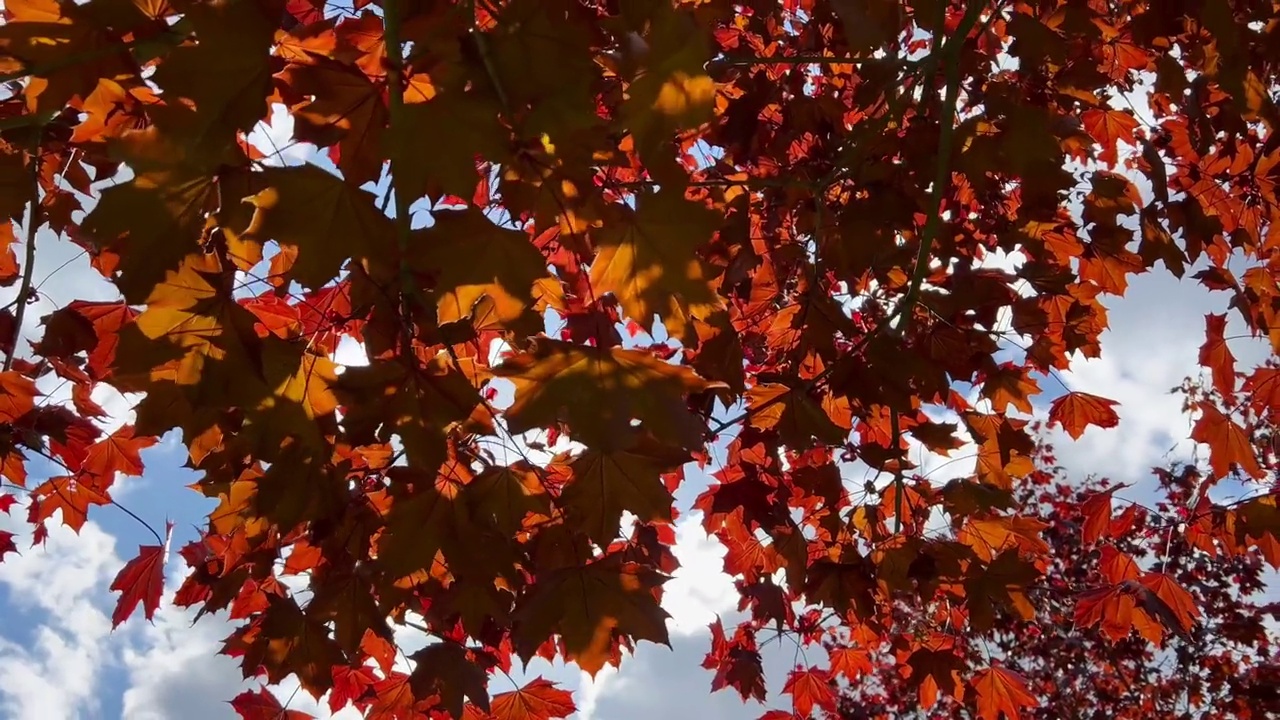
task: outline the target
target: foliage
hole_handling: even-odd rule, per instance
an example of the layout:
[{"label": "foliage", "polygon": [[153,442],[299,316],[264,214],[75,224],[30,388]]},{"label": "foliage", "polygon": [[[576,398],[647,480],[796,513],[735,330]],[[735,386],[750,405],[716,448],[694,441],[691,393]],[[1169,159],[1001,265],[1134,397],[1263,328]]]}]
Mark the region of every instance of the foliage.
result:
[{"label": "foliage", "polygon": [[[1274,688],[1280,665],[1267,622],[1276,620],[1280,605],[1265,602],[1265,559],[1257,547],[1224,556],[1195,529],[1209,526],[1208,506],[1196,503],[1208,480],[1192,466],[1156,468],[1157,501],[1147,506],[1114,498],[1120,486],[1090,478],[1074,484],[1053,471],[1036,471],[1018,490],[1015,501],[1043,524],[1050,560],[1041,582],[1017,591],[1005,582],[1019,579],[1014,571],[969,581],[952,590],[968,593],[971,608],[981,592],[996,614],[983,631],[969,635],[962,649],[967,656],[997,658],[1005,685],[1028,691],[1032,699],[1013,709],[1003,700],[1007,714],[1041,718],[1270,717],[1280,711],[1280,696]],[[838,717],[846,719],[913,717],[919,707],[909,679],[898,672],[891,648],[867,649],[835,628],[827,644],[831,657],[857,657],[860,663],[837,678]],[[963,699],[944,697],[919,715],[932,717],[993,716],[1002,703],[973,680],[976,694]],[[895,608],[896,620],[910,624],[923,619],[912,605],[900,601]],[[1045,466],[1052,465],[1051,449],[1046,449]]]},{"label": "foliage", "polygon": [[[661,587],[674,569],[671,497],[691,460],[715,478],[694,506],[724,545],[749,618],[731,631],[715,627],[714,685],[765,698],[756,634],[767,624],[812,647],[838,624],[863,648],[890,650],[922,703],[972,697],[982,716],[1020,716],[1049,692],[972,644],[1010,613],[1027,620],[1057,611],[1036,595],[1078,567],[1024,494],[1038,469],[1028,417],[1073,361],[1101,354],[1108,296],[1124,295],[1132,274],[1166,271],[1222,293],[1229,317],[1280,351],[1276,110],[1277,24],[1272,0],[906,0],[362,0],[344,11],[308,0],[8,0],[0,33],[0,69],[12,92],[0,105],[0,280],[19,290],[1,316],[0,438],[6,482],[31,491],[28,512],[37,544],[54,516],[75,530],[111,499],[116,474],[141,474],[140,449],[178,430],[214,509],[200,537],[180,550],[190,572],[172,602],[241,623],[222,649],[270,684],[295,675],[307,692],[376,717],[554,718],[572,713],[572,699],[543,679],[491,698],[487,679],[535,656],[567,658],[593,673],[642,641],[668,642]],[[1280,367],[1236,367],[1223,315],[1209,315],[1202,357],[1212,388],[1191,395],[1192,439],[1209,447],[1208,467],[1173,547],[1280,562],[1270,423],[1280,408]],[[1070,584],[1072,617],[1091,642],[1189,643],[1207,609],[1191,578],[1140,565]],[[44,317],[39,341],[26,343],[40,227],[83,247],[120,299],[74,302]],[[801,666],[780,685],[799,716],[840,707],[829,678],[869,672],[866,657],[836,651],[830,664]],[[158,535],[112,584],[122,595],[113,621],[157,610],[167,541]],[[1114,401],[1075,388],[1053,400],[1046,419],[1075,437],[1120,423]],[[293,118],[293,139],[324,151],[313,163],[288,167],[247,140],[278,104]],[[935,488],[916,471],[914,448],[947,457],[971,440],[977,457],[968,476]],[[1144,525],[1091,498],[1087,543],[1123,543]],[[93,391],[103,383],[138,399],[132,423],[104,436]],[[1238,505],[1215,505],[1207,489],[1229,478],[1259,485]],[[393,627],[417,626],[434,641],[397,663]],[[232,701],[246,718],[281,714],[268,692]],[[62,468],[54,477],[28,479],[25,461],[39,454]],[[878,473],[866,489],[845,480],[855,460]],[[36,381],[68,384],[67,403],[41,396]],[[362,363],[336,361],[346,339],[361,347]]]}]

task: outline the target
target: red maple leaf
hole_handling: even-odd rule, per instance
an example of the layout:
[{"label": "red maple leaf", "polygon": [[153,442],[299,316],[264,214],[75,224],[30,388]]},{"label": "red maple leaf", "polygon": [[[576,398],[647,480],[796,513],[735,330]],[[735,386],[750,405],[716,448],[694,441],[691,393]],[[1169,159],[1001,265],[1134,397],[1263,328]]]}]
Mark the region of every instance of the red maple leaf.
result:
[{"label": "red maple leaf", "polygon": [[228,702],[243,720],[310,720],[314,716],[301,711],[285,709],[276,697],[264,688],[260,687],[257,692],[246,691]]},{"label": "red maple leaf", "polygon": [[834,712],[836,704],[835,696],[831,687],[829,672],[819,667],[814,666],[804,670],[796,669],[791,672],[783,688],[783,693],[792,695],[795,713],[801,717],[809,717],[815,706]]},{"label": "red maple leaf", "polygon": [[140,546],[138,556],[128,562],[115,578],[109,589],[122,592],[112,616],[113,629],[130,616],[139,603],[143,604],[145,616],[150,621],[159,606],[164,584],[163,570],[173,526],[171,522],[167,524],[165,543],[159,546]]},{"label": "red maple leaf", "polygon": [[1088,425],[1094,425],[1104,428],[1115,427],[1119,422],[1119,415],[1113,410],[1117,402],[1082,392],[1071,392],[1058,398],[1052,403],[1049,414],[1050,424],[1059,424],[1074,439],[1079,439]]}]

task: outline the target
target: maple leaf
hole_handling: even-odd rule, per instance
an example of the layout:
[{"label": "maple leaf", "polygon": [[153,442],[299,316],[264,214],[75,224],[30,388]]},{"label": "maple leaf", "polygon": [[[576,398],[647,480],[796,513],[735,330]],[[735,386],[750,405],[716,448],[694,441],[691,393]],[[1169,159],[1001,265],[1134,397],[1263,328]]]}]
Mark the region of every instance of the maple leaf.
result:
[{"label": "maple leaf", "polygon": [[491,715],[494,720],[552,720],[556,718],[567,718],[577,710],[570,693],[557,688],[556,684],[540,676],[514,691],[500,693],[491,697]]},{"label": "maple leaf", "polygon": [[907,659],[907,665],[910,669],[910,683],[918,689],[921,707],[928,708],[936,705],[939,691],[954,697],[961,691],[960,673],[965,668],[962,659],[955,654],[952,641],[946,637],[935,636],[928,638],[911,652]]},{"label": "maple leaf", "polygon": [[319,582],[306,610],[308,617],[333,622],[334,638],[342,649],[351,656],[355,656],[370,643],[379,639],[390,642],[392,634],[384,615],[378,608],[370,581],[360,573],[328,566],[314,568],[311,573]]},{"label": "maple leaf", "polygon": [[782,692],[793,696],[793,707],[797,715],[809,718],[815,705],[829,712],[835,711],[835,697],[831,687],[829,673],[821,668],[811,667],[804,670],[796,669],[789,674]]},{"label": "maple leaf", "polygon": [[33,499],[30,509],[32,522],[43,523],[56,511],[61,510],[62,523],[78,533],[85,523],[89,506],[110,504],[111,500],[104,490],[98,490],[90,484],[77,481],[76,477],[66,476],[52,477],[33,491]]},{"label": "maple leaf", "polygon": [[1027,517],[996,517],[994,518],[970,518],[961,530],[957,537],[960,542],[970,546],[979,557],[989,562],[1001,551],[1010,548],[1015,548],[1020,552],[1030,555],[1035,555],[1049,552],[1049,547],[1040,536],[1040,532],[1047,526],[1043,521]]},{"label": "maple leaf", "polygon": [[388,142],[396,149],[390,156],[396,168],[396,177],[404,183],[407,193],[413,197],[429,196],[436,199],[442,194],[470,198],[480,178],[477,168],[477,158],[497,160],[508,156],[507,138],[509,133],[500,122],[501,110],[491,98],[479,97],[474,93],[446,92],[425,102],[409,104],[404,111],[405,124],[392,126],[388,132]]},{"label": "maple leaf", "polygon": [[1055,399],[1051,406],[1049,415],[1050,423],[1059,425],[1074,439],[1079,439],[1088,425],[1094,425],[1104,428],[1115,427],[1119,422],[1119,416],[1113,409],[1117,402],[1082,392],[1072,391]]},{"label": "maple leaf", "polygon": [[874,671],[870,653],[865,650],[848,647],[829,647],[828,651],[830,668],[833,675],[841,675],[848,681],[853,682]]},{"label": "maple leaf", "polygon": [[848,431],[835,423],[824,409],[801,389],[781,383],[764,383],[753,386],[746,394],[751,427],[777,431],[788,447],[805,448],[811,445],[813,437],[827,445],[840,445],[847,437]]},{"label": "maple leaf", "polygon": [[199,249],[198,241],[205,223],[205,214],[216,200],[219,186],[217,167],[237,167],[241,162],[231,147],[191,147],[153,127],[124,133],[113,145],[135,171],[134,179],[103,190],[98,202],[82,222],[82,229],[92,237],[99,253],[108,252],[120,258],[113,282],[130,305],[143,303],[168,272],[177,268],[189,254]]},{"label": "maple leaf", "polygon": [[[15,63],[35,76],[24,90],[27,107],[36,112],[49,112],[58,110],[75,96],[85,97],[94,89],[100,77],[110,77],[118,73],[129,75],[129,65],[120,52],[112,52],[111,38],[103,27],[88,18],[84,9],[75,6],[67,7],[53,0],[18,0],[6,6],[7,22],[0,30],[0,52],[10,64]],[[64,61],[67,57],[85,56],[97,60],[92,63]]]},{"label": "maple leaf", "polygon": [[195,114],[178,113],[170,122],[182,125],[195,136],[239,130],[248,133],[267,113],[266,98],[270,95],[271,73],[270,51],[279,14],[252,4],[231,3],[226,5],[194,6],[186,11],[189,25],[199,39],[198,43],[185,44],[169,52],[150,79],[165,93],[166,98],[182,99],[194,106]]},{"label": "maple leaf", "polygon": [[[450,430],[457,427],[467,430],[485,430],[493,425],[490,411],[477,390],[458,367],[441,354],[418,367],[409,367],[404,363],[392,360],[381,360],[367,366],[348,368],[333,386],[339,400],[349,407],[342,421],[352,437],[362,442],[387,441],[391,433],[399,435],[406,448],[406,457],[412,466],[435,469],[446,457],[445,437]],[[372,395],[383,399],[373,404],[362,401]]]},{"label": "maple leaf", "polygon": [[305,64],[291,64],[277,76],[290,95],[306,98],[290,107],[296,139],[323,147],[336,144],[339,152],[337,162],[345,181],[354,187],[378,179],[384,160],[382,150],[383,136],[389,117],[381,86],[372,83],[362,70],[327,58],[310,56]]},{"label": "maple leaf", "polygon": [[687,453],[660,445],[648,438],[624,445],[626,449],[606,451],[590,450],[569,462],[570,480],[562,490],[561,501],[571,523],[580,528],[599,546],[606,547],[617,537],[622,513],[629,512],[642,522],[671,522],[673,497],[661,478],[661,474],[678,467],[691,459]]},{"label": "maple leaf", "polygon": [[705,320],[723,305],[713,285],[711,268],[696,253],[711,240],[721,221],[720,215],[700,204],[686,200],[679,192],[662,191],[639,196],[634,212],[626,211],[627,217],[607,224],[606,229],[591,235],[599,250],[591,266],[591,282],[597,293],[613,292],[626,314],[652,333],[654,315],[658,316],[669,334],[689,344],[697,344],[691,324],[695,318]]},{"label": "maple leaf", "polygon": [[1030,398],[1040,392],[1040,388],[1034,379],[1030,378],[1026,370],[1010,363],[1001,365],[998,371],[987,375],[983,384],[982,395],[991,401],[992,410],[1003,413],[1008,406],[1012,405],[1023,413],[1032,413],[1032,407]]},{"label": "maple leaf", "polygon": [[873,591],[874,575],[869,563],[865,561],[836,563],[829,560],[821,560],[809,566],[806,578],[805,594],[811,602],[821,603],[843,614],[852,613],[860,618],[871,618],[876,612],[876,599]]},{"label": "maple leaf", "polygon": [[716,90],[715,84],[703,68],[709,56],[706,43],[692,18],[684,12],[665,7],[651,19],[646,38],[650,62],[641,70],[629,89],[628,98],[621,108],[627,125],[635,136],[643,156],[650,157],[664,137],[678,129],[694,126],[710,118]]},{"label": "maple leaf", "polygon": [[726,639],[721,621],[718,617],[716,621],[710,624],[712,639],[712,650],[705,656],[702,667],[717,671],[711,685],[713,693],[725,687],[734,687],[745,702],[750,697],[763,703],[767,694],[761,655],[748,635],[744,638],[735,636],[731,643]]},{"label": "maple leaf", "polygon": [[9,423],[15,423],[35,408],[35,398],[41,394],[37,389],[35,383],[21,373],[16,371],[0,372],[0,422]]},{"label": "maple leaf", "polygon": [[511,466],[488,468],[465,486],[464,491],[473,513],[478,518],[490,518],[498,529],[505,535],[511,536],[526,527],[527,522],[548,518],[551,514],[552,502],[538,470],[522,462]]},{"label": "maple leaf", "polygon": [[470,535],[466,504],[461,501],[458,483],[445,476],[438,477],[409,468],[396,468],[388,473],[394,484],[392,488],[395,499],[386,517],[386,525],[377,542],[379,562],[400,577],[437,566],[437,552],[444,552],[446,559],[458,558],[465,550],[464,540]]},{"label": "maple leaf", "polygon": [[1030,707],[1036,707],[1039,703],[1029,691],[1024,678],[1019,674],[1001,667],[990,667],[977,673],[969,680],[977,695],[976,700],[980,716],[986,720],[999,720],[1002,714],[1008,720],[1018,720],[1021,716],[1020,709]]},{"label": "maple leaf", "polygon": [[553,632],[558,632],[563,639],[567,659],[575,661],[582,670],[594,676],[611,656],[611,639],[613,634],[668,645],[669,641],[665,621],[668,616],[660,607],[653,593],[667,578],[657,573],[622,562],[612,555],[586,565],[556,570],[539,578],[530,592],[517,606],[513,616],[515,623],[512,639],[518,654],[527,661]]},{"label": "maple leaf", "polygon": [[383,679],[376,682],[372,687],[373,699],[368,712],[368,718],[391,720],[402,720],[420,715],[415,710],[416,699],[409,685],[409,676],[403,673],[391,672]]},{"label": "maple leaf", "polygon": [[1225,337],[1226,325],[1226,314],[1209,314],[1205,315],[1206,327],[1206,340],[1200,348],[1198,361],[1203,366],[1211,370],[1214,388],[1226,398],[1231,399],[1234,395],[1236,382],[1235,369],[1236,360],[1229,348]]},{"label": "maple leaf", "polygon": [[118,627],[130,615],[140,602],[143,606],[146,619],[151,620],[159,606],[164,584],[164,567],[168,552],[168,544],[172,534],[173,525],[170,521],[166,528],[166,537],[164,545],[156,546],[140,546],[138,555],[127,563],[114,579],[110,590],[122,592],[112,616],[112,628]]},{"label": "maple leaf", "polygon": [[993,627],[995,620],[994,608],[998,606],[1010,609],[1024,621],[1034,617],[1035,612],[1025,592],[1041,574],[1034,564],[1021,557],[1016,547],[1001,551],[987,566],[980,569],[970,566],[964,583],[971,624],[976,630],[985,631]]},{"label": "maple leaf", "polygon": [[510,357],[492,371],[495,376],[510,379],[516,386],[515,402],[504,412],[510,431],[518,434],[537,427],[550,427],[566,421],[575,438],[593,447],[607,447],[616,442],[613,438],[630,436],[634,419],[658,440],[690,449],[702,446],[703,421],[686,407],[685,395],[723,387],[723,383],[705,381],[688,369],[659,360],[646,352],[616,348],[592,348],[539,338],[531,351]]},{"label": "maple leaf", "polygon": [[2,562],[6,554],[10,552],[18,552],[13,539],[15,535],[11,532],[5,531],[0,531],[0,562]]},{"label": "maple leaf", "polygon": [[1111,523],[1112,515],[1112,497],[1117,488],[1092,495],[1081,507],[1081,511],[1085,517],[1082,526],[1082,539],[1084,543],[1089,544],[1096,542],[1107,534]]},{"label": "maple leaf", "polygon": [[461,645],[443,641],[428,645],[409,657],[416,664],[409,678],[409,684],[416,698],[425,699],[435,696],[440,699],[439,703],[455,718],[463,717],[463,709],[467,698],[484,712],[490,711],[490,699],[487,689],[487,674],[469,659],[467,649]]},{"label": "maple leaf", "polygon": [[1233,465],[1252,477],[1257,478],[1263,477],[1263,472],[1257,461],[1253,447],[1245,430],[1211,403],[1203,401],[1196,406],[1201,415],[1192,429],[1191,438],[1196,441],[1208,444],[1210,452],[1209,462],[1216,477],[1227,477]]},{"label": "maple leaf", "polygon": [[[535,287],[542,280],[552,280],[547,271],[547,261],[532,243],[528,233],[499,227],[478,209],[473,207],[465,210],[434,212],[434,224],[414,237],[412,242],[424,248],[420,264],[431,274],[436,295],[438,323],[445,324],[471,317],[480,299],[486,296],[491,302],[491,312],[496,325],[503,328],[513,327],[527,312],[544,309],[534,297]],[[553,287],[552,282],[542,283],[539,289]],[[555,291],[559,292],[559,282],[554,282]]]},{"label": "maple leaf", "polygon": [[348,258],[373,262],[384,261],[394,254],[392,223],[378,208],[373,196],[316,167],[308,166],[268,168],[253,178],[265,188],[243,200],[255,209],[247,226],[231,235],[233,241],[247,247],[239,252],[243,269],[249,269],[261,259],[261,247],[267,240],[275,240],[292,259],[284,275],[308,288],[319,288],[334,279]]},{"label": "maple leaf", "polygon": [[264,687],[260,687],[257,692],[246,690],[229,702],[233,710],[244,720],[311,720],[313,716],[302,711],[286,709],[281,704],[277,698]]},{"label": "maple leaf", "polygon": [[269,594],[267,608],[249,628],[243,639],[244,644],[242,664],[246,678],[256,675],[260,668],[265,670],[268,683],[277,683],[290,674],[296,675],[302,687],[317,698],[333,685],[331,667],[343,664],[343,653],[322,622],[308,618],[293,600]]},{"label": "maple leaf", "polygon": [[0,225],[0,286],[7,287],[11,285],[19,279],[21,272],[13,245],[18,242],[14,234],[12,222],[6,222]]},{"label": "maple leaf", "polygon": [[[54,316],[64,313],[74,313],[86,319],[91,325],[96,341],[88,354],[87,366],[96,378],[106,378],[114,362],[116,349],[122,329],[137,317],[138,312],[124,302],[97,302],[75,301],[55,312]],[[50,326],[49,333],[55,330]]]},{"label": "maple leaf", "polygon": [[107,487],[112,484],[115,473],[120,472],[126,475],[139,476],[143,474],[143,463],[138,452],[157,443],[157,438],[146,436],[136,437],[133,425],[125,425],[91,446],[82,465],[82,471],[96,477],[101,487]]},{"label": "maple leaf", "polygon": [[[1170,619],[1164,623],[1174,631],[1189,632],[1194,626],[1197,618],[1201,615],[1191,595],[1172,577],[1164,573],[1151,572],[1143,574],[1139,581],[1145,588],[1151,591],[1163,606],[1154,610],[1161,620]],[[1148,602],[1149,607],[1153,604]]]},{"label": "maple leaf", "polygon": [[1117,142],[1122,141],[1130,145],[1136,145],[1134,134],[1139,126],[1139,122],[1130,111],[1107,109],[1095,109],[1085,110],[1081,117],[1081,122],[1092,137],[1102,146],[1103,150],[1099,157],[1105,164],[1116,165],[1118,161]]}]

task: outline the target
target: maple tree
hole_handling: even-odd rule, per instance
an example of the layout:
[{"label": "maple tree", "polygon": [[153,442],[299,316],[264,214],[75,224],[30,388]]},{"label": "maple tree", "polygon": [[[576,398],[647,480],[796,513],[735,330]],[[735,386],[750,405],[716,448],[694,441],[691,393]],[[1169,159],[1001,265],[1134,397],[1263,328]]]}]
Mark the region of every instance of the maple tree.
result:
[{"label": "maple tree", "polygon": [[[1223,314],[1209,314],[1199,360],[1212,382],[1187,389],[1190,438],[1210,451],[1166,545],[1236,563],[1258,556],[1280,566],[1273,427],[1280,408],[1280,365],[1242,366],[1231,351],[1227,319],[1280,351],[1280,148],[1274,92],[1280,44],[1275,0],[360,0],[342,8],[311,0],[9,0],[0,29],[0,282],[18,294],[0,314],[0,468],[8,486],[26,490],[35,544],[55,518],[76,530],[112,499],[115,476],[142,474],[141,450],[177,430],[213,509],[200,536],[179,550],[190,571],[175,595],[162,599],[167,536],[141,548],[111,585],[121,596],[112,623],[170,602],[241,623],[222,650],[269,684],[295,675],[306,692],[375,717],[557,718],[573,713],[572,697],[543,678],[491,696],[489,678],[535,656],[568,659],[592,674],[641,642],[668,643],[661,587],[675,569],[672,495],[691,466],[713,477],[693,506],[720,542],[749,616],[735,628],[713,627],[712,685],[766,698],[756,635],[767,626],[817,648],[834,625],[857,642],[773,684],[793,705],[767,718],[841,712],[832,678],[872,672],[861,652],[888,652],[921,705],[971,702],[982,717],[1026,715],[1047,691],[973,643],[1001,617],[1052,618],[1052,636],[1079,631],[1098,657],[1103,640],[1135,653],[1195,633],[1211,599],[1196,577],[1125,560],[1148,524],[1114,509],[1108,491],[1088,496],[1082,546],[1059,539],[1028,493],[1043,470],[1029,421],[1072,362],[1102,354],[1107,306],[1141,272],[1186,275],[1223,298]],[[31,319],[37,240],[76,243],[120,297],[78,301]],[[1075,438],[1120,424],[1114,400],[1074,388],[1052,399],[1046,420]],[[250,139],[276,106],[292,119],[292,141],[317,151],[300,165]],[[949,457],[972,442],[969,474],[936,486],[917,471],[914,449]],[[130,423],[105,435],[93,391],[104,384],[138,399]],[[262,689],[231,701],[243,717],[298,716]],[[1246,501],[1221,505],[1208,491],[1222,481],[1253,484]],[[427,633],[428,646],[399,659],[394,627]],[[1079,571],[1070,596],[1039,606],[1038,590]],[[1094,573],[1081,548],[1100,545],[1115,553]],[[59,468],[51,478],[27,477],[33,455]],[[855,461],[877,473],[865,488],[844,472]],[[71,388],[65,403],[37,389],[51,380]],[[346,340],[360,347],[361,362],[337,362]]]}]

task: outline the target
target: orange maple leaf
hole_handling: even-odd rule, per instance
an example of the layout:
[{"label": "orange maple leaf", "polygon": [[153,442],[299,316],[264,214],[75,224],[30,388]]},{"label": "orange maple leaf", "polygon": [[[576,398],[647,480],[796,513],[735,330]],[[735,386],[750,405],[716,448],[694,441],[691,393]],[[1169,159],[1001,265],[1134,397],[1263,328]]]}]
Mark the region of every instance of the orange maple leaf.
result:
[{"label": "orange maple leaf", "polygon": [[831,680],[829,672],[816,666],[802,670],[797,668],[789,674],[781,693],[792,695],[794,711],[802,717],[810,717],[814,706],[819,707],[828,712],[835,712],[836,700],[831,687]]},{"label": "orange maple leaf", "polygon": [[1049,419],[1051,425],[1058,424],[1074,439],[1078,439],[1089,425],[1107,428],[1115,427],[1119,422],[1119,417],[1113,408],[1119,403],[1094,395],[1076,391],[1072,391],[1054,400],[1050,408]]},{"label": "orange maple leaf", "polygon": [[1234,465],[1253,478],[1261,478],[1264,473],[1258,461],[1247,431],[1207,400],[1196,405],[1201,415],[1193,427],[1191,437],[1195,441],[1208,444],[1210,453],[1209,461],[1215,476],[1226,477]]},{"label": "orange maple leaf", "polygon": [[999,720],[1002,714],[1008,720],[1017,720],[1021,717],[1020,710],[1027,707],[1036,707],[1039,703],[1027,688],[1025,679],[1018,673],[999,667],[991,667],[975,674],[970,682],[976,692],[979,716],[985,720]]},{"label": "orange maple leaf", "polygon": [[136,437],[134,426],[127,424],[91,446],[82,465],[82,471],[95,478],[94,482],[101,488],[109,487],[114,481],[115,472],[136,476],[142,475],[144,468],[139,451],[157,443],[157,438],[149,436]]},{"label": "orange maple leaf", "polygon": [[494,695],[491,701],[491,711],[483,720],[552,720],[558,718],[567,718],[577,710],[570,692],[557,688],[556,684],[539,676],[517,690]]},{"label": "orange maple leaf", "polygon": [[1130,111],[1096,108],[1085,111],[1081,116],[1081,121],[1088,132],[1104,148],[1099,156],[1103,162],[1114,166],[1118,161],[1117,142],[1122,141],[1131,146],[1136,145],[1134,134],[1139,126],[1139,122]]}]

